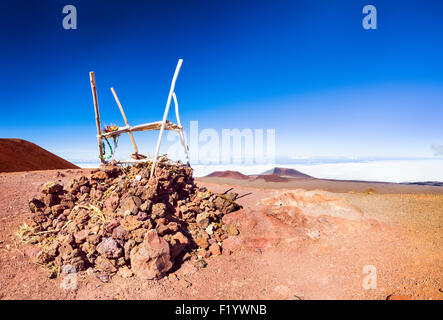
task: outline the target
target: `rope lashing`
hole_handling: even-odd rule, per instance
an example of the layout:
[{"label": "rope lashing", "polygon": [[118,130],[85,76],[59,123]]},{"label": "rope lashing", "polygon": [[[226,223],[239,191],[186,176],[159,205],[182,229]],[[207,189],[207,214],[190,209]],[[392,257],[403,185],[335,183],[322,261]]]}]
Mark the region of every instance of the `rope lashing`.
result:
[{"label": "rope lashing", "polygon": [[[103,160],[108,160],[113,158],[114,154],[114,150],[113,150],[111,145],[106,137],[102,136],[102,137],[104,140],[105,141],[102,141],[103,156]],[[106,147],[105,140],[109,148],[109,150],[110,152],[108,156],[105,156],[107,152],[106,151]],[[100,158],[101,158],[100,154],[99,157]]]},{"label": "rope lashing", "polygon": [[[102,141],[103,156],[102,158],[99,154],[99,159],[106,160],[112,159],[114,156],[118,143],[118,141],[119,135],[115,135],[111,137],[113,138],[114,149],[113,149],[106,136],[102,135],[101,138],[105,141]],[[118,128],[115,124],[111,126],[107,126],[103,129],[103,133],[107,133],[118,130]],[[106,153],[106,145],[107,143],[109,150],[109,155],[105,157]],[[105,143],[106,140],[106,144]]]}]

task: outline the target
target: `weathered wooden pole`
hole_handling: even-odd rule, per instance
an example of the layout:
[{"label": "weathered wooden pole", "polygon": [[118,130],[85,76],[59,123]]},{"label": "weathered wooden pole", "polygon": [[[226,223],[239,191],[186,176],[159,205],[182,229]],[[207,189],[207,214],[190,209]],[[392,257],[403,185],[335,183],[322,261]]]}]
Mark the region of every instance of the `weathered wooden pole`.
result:
[{"label": "weathered wooden pole", "polygon": [[[123,118],[126,125],[127,126],[129,127],[129,124],[126,116],[122,106],[119,100],[113,87],[111,87],[111,91],[114,97],[119,108]],[[136,158],[139,154],[138,153],[138,149],[134,139],[133,134],[130,130],[128,133],[130,133],[129,134],[135,150],[135,152]]]},{"label": "weathered wooden pole", "polygon": [[105,160],[103,154],[102,138],[101,133],[101,128],[99,110],[97,92],[95,78],[94,72],[92,70],[89,74],[90,76],[90,80],[93,98],[94,103],[95,115],[97,130],[97,137],[99,148],[100,157],[101,163],[105,163]]}]

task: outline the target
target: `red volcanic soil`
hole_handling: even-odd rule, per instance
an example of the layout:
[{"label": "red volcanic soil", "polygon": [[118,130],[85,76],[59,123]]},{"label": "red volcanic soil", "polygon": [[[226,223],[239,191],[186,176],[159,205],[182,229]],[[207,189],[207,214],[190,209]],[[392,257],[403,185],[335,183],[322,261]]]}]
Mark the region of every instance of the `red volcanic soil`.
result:
[{"label": "red volcanic soil", "polygon": [[[49,280],[45,271],[31,260],[33,252],[28,244],[20,242],[16,232],[31,215],[27,200],[40,194],[45,181],[55,181],[67,186],[71,179],[90,174],[88,169],[48,170],[0,174],[0,299],[225,299],[387,299],[399,298],[424,299],[443,299],[443,280],[441,276],[441,263],[443,256],[441,248],[442,194],[410,194],[410,192],[437,190],[441,187],[394,185],[389,188],[390,194],[367,194],[363,192],[334,193],[318,190],[287,190],[265,189],[263,180],[253,181],[261,187],[236,186],[234,191],[244,196],[237,200],[244,208],[224,216],[223,221],[236,227],[240,233],[222,241],[222,255],[205,258],[207,266],[201,270],[189,259],[171,275],[158,280],[143,280],[136,277],[125,278],[117,273],[107,282],[86,271],[79,272],[75,277],[75,286],[63,289],[74,274],[64,274]],[[212,191],[222,193],[228,188],[223,178],[219,184],[197,182]],[[373,287],[367,288],[369,274]]]},{"label": "red volcanic soil", "polygon": [[79,167],[38,146],[33,143],[19,139],[0,139],[0,172],[8,172],[27,171],[38,170],[61,169],[77,169]]},{"label": "red volcanic soil", "polygon": [[237,179],[248,180],[249,178],[248,176],[241,173],[237,171],[232,171],[226,170],[228,171],[216,171],[206,176],[207,177],[227,178]]},{"label": "red volcanic soil", "polygon": [[[377,194],[353,193],[334,193],[318,190],[280,190],[237,186],[234,191],[244,196],[239,199],[243,209],[224,216],[223,221],[236,227],[240,233],[222,241],[222,255],[205,258],[208,266],[199,270],[190,259],[171,275],[158,280],[143,280],[136,277],[126,278],[118,274],[104,282],[93,273],[82,271],[75,276],[75,286],[63,289],[74,274],[64,274],[49,280],[45,271],[31,260],[33,252],[28,245],[19,241],[15,232],[31,216],[27,199],[38,196],[45,181],[56,181],[66,186],[71,179],[90,174],[88,169],[0,173],[0,299],[224,299],[384,299],[443,299],[443,280],[441,276],[441,206],[443,194],[408,194],[407,190],[432,190],[427,186],[405,186],[396,188],[406,193]],[[225,192],[226,184],[198,183],[214,192]],[[369,274],[373,287],[367,288]]]},{"label": "red volcanic soil", "polygon": [[280,175],[272,174],[263,174],[258,176],[257,176],[256,180],[261,179],[267,182],[288,182],[289,180],[288,178],[279,176]]},{"label": "red volcanic soil", "polygon": [[312,177],[306,174],[300,172],[294,169],[276,167],[274,168],[266,171],[261,174],[264,175],[274,175],[282,177],[303,178],[312,178]]}]

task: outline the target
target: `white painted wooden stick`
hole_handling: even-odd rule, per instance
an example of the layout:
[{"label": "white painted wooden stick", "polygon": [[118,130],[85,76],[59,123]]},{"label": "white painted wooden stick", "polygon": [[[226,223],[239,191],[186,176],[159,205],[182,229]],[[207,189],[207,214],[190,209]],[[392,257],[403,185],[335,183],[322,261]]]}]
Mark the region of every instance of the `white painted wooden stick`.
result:
[{"label": "white painted wooden stick", "polygon": [[174,75],[172,80],[170,89],[168,97],[164,114],[157,144],[154,159],[154,161],[151,169],[150,178],[152,178],[154,174],[161,142],[164,129],[168,114],[171,101],[173,93],[174,93],[175,85],[180,69],[184,60],[181,59],[180,58],[176,67]]},{"label": "white painted wooden stick", "polygon": [[173,92],[173,98],[175,106],[175,110],[177,121],[177,123],[180,127],[181,125],[181,123],[179,115],[179,111],[177,98],[175,92]]},{"label": "white painted wooden stick", "polygon": [[173,96],[175,107],[175,111],[177,120],[177,124],[181,127],[181,129],[178,133],[181,141],[182,146],[184,150],[186,159],[187,165],[189,165],[189,159],[187,147],[185,140],[184,132],[181,123],[179,115],[179,110],[177,98],[175,92],[173,92]]}]

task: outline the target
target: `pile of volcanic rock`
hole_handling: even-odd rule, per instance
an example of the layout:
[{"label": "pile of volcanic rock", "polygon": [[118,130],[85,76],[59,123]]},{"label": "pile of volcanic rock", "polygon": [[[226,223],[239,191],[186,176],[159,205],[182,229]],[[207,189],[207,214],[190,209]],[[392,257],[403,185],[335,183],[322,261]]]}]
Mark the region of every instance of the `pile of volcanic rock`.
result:
[{"label": "pile of volcanic rock", "polygon": [[102,276],[109,276],[117,273],[127,277],[134,275],[143,279],[160,278],[169,272],[175,264],[179,265],[188,258],[200,268],[206,266],[205,258],[222,253],[222,240],[238,234],[238,230],[232,225],[223,225],[222,216],[241,208],[235,201],[238,196],[234,191],[221,194],[214,193],[204,187],[198,188],[194,182],[191,168],[180,164],[159,163],[154,176],[150,179],[151,163],[139,163],[131,166],[108,165],[92,171],[90,175],[74,179],[65,187],[59,183],[47,182],[43,187],[41,197],[30,199],[29,204],[32,216],[19,231],[22,240],[32,244],[37,247],[36,261],[47,268],[51,277],[58,276],[65,266],[74,267],[76,271],[90,270]]}]

